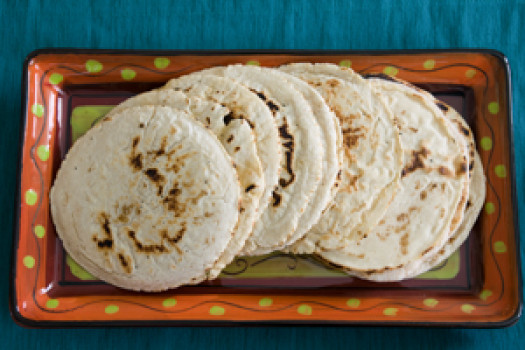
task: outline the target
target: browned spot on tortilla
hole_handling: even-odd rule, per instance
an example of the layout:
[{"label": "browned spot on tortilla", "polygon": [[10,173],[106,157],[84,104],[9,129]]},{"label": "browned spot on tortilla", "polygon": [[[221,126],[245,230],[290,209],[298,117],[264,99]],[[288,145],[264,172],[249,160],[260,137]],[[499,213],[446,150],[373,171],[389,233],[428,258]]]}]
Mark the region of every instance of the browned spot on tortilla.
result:
[{"label": "browned spot on tortilla", "polygon": [[105,237],[101,239],[96,236],[98,235],[93,235],[93,240],[97,245],[99,249],[104,250],[109,249],[113,249],[113,242],[112,233],[109,224],[109,215],[103,211],[99,215],[98,220],[101,226],[104,236]]},{"label": "browned spot on tortilla", "polygon": [[195,197],[191,198],[190,202],[195,205],[196,203],[197,205],[198,200],[202,198],[203,196],[207,195],[207,192],[203,190],[201,190]]},{"label": "browned spot on tortilla", "polygon": [[409,128],[412,132],[417,133],[418,131],[419,130],[413,127],[409,127]]},{"label": "browned spot on tortilla", "polygon": [[116,209],[119,213],[118,216],[118,220],[123,223],[129,222],[129,216],[134,209],[138,216],[140,213],[140,209],[138,205],[136,204],[125,204],[121,206],[117,205],[116,204]]},{"label": "browned spot on tortilla", "polygon": [[245,192],[247,193],[254,189],[256,186],[255,184],[251,184],[245,188]]},{"label": "browned spot on tortilla", "polygon": [[160,146],[157,150],[149,151],[146,153],[149,155],[153,155],[154,158],[156,158],[166,154],[167,138],[167,136],[164,136],[161,141],[161,145]]},{"label": "browned spot on tortilla", "polygon": [[434,247],[430,246],[432,247],[429,247],[422,252],[421,255],[422,256],[423,256],[429,253]]},{"label": "browned spot on tortilla", "polygon": [[443,166],[440,166],[438,169],[439,173],[444,176],[452,176],[452,171],[449,169]]},{"label": "browned spot on tortilla", "polygon": [[425,200],[427,197],[427,193],[424,189],[420,194],[420,198],[421,200]]},{"label": "browned spot on tortilla", "polygon": [[461,161],[457,166],[456,173],[456,175],[461,175],[467,172],[468,171],[468,167],[465,161]]},{"label": "browned spot on tortilla", "polygon": [[272,206],[275,207],[279,206],[279,205],[281,201],[281,195],[276,192],[276,190],[275,189],[272,193],[273,201]]},{"label": "browned spot on tortilla", "polygon": [[430,153],[431,152],[424,147],[423,146],[420,150],[416,151],[412,151],[412,158],[411,160],[405,167],[402,171],[401,176],[403,177],[416,170],[421,168],[425,168],[424,160]]},{"label": "browned spot on tortilla", "polygon": [[285,119],[282,124],[279,128],[279,132],[281,139],[288,141],[282,142],[282,144],[285,149],[285,159],[286,163],[285,168],[290,178],[287,180],[281,177],[279,180],[279,185],[284,188],[288,186],[294,182],[295,178],[295,174],[292,168],[294,147],[294,140],[293,135],[290,134],[288,130],[288,125]]},{"label": "browned spot on tortilla", "polygon": [[164,230],[161,232],[161,236],[163,240],[165,239],[169,243],[172,245],[174,245],[178,243],[182,238],[187,229],[186,230],[185,222],[182,226],[173,237],[169,236],[167,230]]},{"label": "browned spot on tortilla", "polygon": [[401,252],[404,256],[405,255],[408,253],[408,249],[407,249],[409,242],[409,236],[408,232],[402,236],[400,240]]},{"label": "browned spot on tortilla", "polygon": [[227,140],[227,143],[230,143],[234,140],[234,136],[232,135],[230,135]]},{"label": "browned spot on tortilla", "polygon": [[385,220],[383,219],[382,218],[379,222],[379,225],[381,225],[385,224]]},{"label": "browned spot on tortilla", "polygon": [[210,117],[206,117],[206,122],[209,126],[211,124],[211,120]]},{"label": "browned spot on tortilla", "polygon": [[330,79],[326,81],[326,84],[330,86],[331,88],[335,88],[340,85],[340,82],[336,79]]},{"label": "browned spot on tortilla", "polygon": [[404,221],[408,219],[408,214],[406,213],[401,213],[403,214],[399,214],[397,217],[397,221],[402,222],[400,221]]},{"label": "browned spot on tortilla", "polygon": [[343,128],[342,131],[343,138],[343,142],[347,149],[351,149],[355,147],[358,143],[360,138],[364,137],[364,133],[359,131],[363,130],[361,128]]},{"label": "browned spot on tortilla", "polygon": [[126,273],[130,273],[132,272],[131,267],[131,265],[128,257],[126,257],[121,253],[119,253],[118,256],[120,262]]},{"label": "browned spot on tortilla", "polygon": [[402,268],[405,265],[401,264],[393,267],[387,266],[380,269],[371,269],[362,271],[362,273],[369,275],[375,274],[378,273],[382,273],[388,271]]},{"label": "browned spot on tortilla", "polygon": [[135,137],[132,141],[132,148],[136,148],[136,147],[138,144],[140,140],[140,137],[139,136]]},{"label": "browned spot on tortilla", "polygon": [[144,128],[145,126],[145,124],[141,122],[139,125],[139,128]]},{"label": "browned spot on tortilla", "polygon": [[234,149],[234,152],[236,152],[240,151],[240,147],[238,146],[237,145]]},{"label": "browned spot on tortilla", "polygon": [[172,188],[168,191],[168,195],[167,196],[163,198],[163,204],[166,206],[167,210],[172,211],[176,217],[182,214],[185,210],[185,206],[183,202],[179,202],[178,197],[181,193],[181,189],[179,188],[178,187],[178,183],[174,183]]},{"label": "browned spot on tortilla", "polygon": [[445,215],[445,208],[440,208],[440,218],[443,218]]},{"label": "browned spot on tortilla", "polygon": [[466,209],[468,209],[472,204],[470,200],[468,200],[466,204]]}]

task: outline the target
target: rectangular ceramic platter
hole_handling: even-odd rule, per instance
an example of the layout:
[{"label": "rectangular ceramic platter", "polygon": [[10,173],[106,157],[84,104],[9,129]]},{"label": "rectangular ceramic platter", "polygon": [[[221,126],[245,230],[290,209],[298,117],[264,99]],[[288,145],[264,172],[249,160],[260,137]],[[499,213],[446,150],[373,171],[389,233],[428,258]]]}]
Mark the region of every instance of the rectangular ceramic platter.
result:
[{"label": "rectangular ceramic platter", "polygon": [[[24,70],[21,149],[11,285],[11,309],[14,319],[23,326],[42,327],[129,325],[244,324],[309,324],[418,325],[492,327],[509,325],[516,321],[521,311],[521,288],[515,196],[509,70],[506,58],[497,52],[480,50],[389,52],[217,52],[61,50],[34,51],[26,60]],[[207,67],[236,63],[274,66],[292,62],[328,62],[351,67],[359,73],[383,73],[404,79],[426,89],[458,110],[472,127],[487,177],[487,199],[483,210],[466,243],[443,264],[417,278],[397,283],[372,283],[353,278],[326,266],[309,256],[296,256],[279,253],[259,257],[239,258],[229,266],[217,280],[155,294],[127,292],[98,281],[76,264],[64,251],[55,234],[49,211],[48,192],[61,161],[70,145],[115,105],[133,95],[162,85],[171,78]]]}]

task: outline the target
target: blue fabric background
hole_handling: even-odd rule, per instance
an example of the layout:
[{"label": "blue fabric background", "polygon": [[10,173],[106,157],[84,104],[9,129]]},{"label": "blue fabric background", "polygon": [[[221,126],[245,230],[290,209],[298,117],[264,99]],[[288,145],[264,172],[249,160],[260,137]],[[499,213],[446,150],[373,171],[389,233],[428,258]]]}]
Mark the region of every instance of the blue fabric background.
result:
[{"label": "blue fabric background", "polygon": [[[524,213],[524,139],[525,79],[520,71],[525,67],[525,3],[520,1],[482,0],[461,1],[457,0],[343,1],[199,1],[67,1],[57,5],[58,1],[7,1],[0,2],[0,121],[0,172],[2,179],[0,190],[0,225],[3,242],[0,246],[0,301],[0,349],[93,349],[97,348],[150,349],[166,349],[181,348],[194,350],[207,348],[252,349],[328,348],[332,349],[382,347],[405,349],[415,345],[419,348],[474,348],[478,349],[523,348],[525,341],[525,320],[510,328],[499,330],[462,330],[452,329],[307,327],[240,328],[138,328],[71,330],[28,330],[16,326],[10,318],[8,308],[8,283],[18,138],[20,126],[20,90],[22,63],[26,55],[34,49],[45,47],[72,47],[128,49],[362,49],[471,48],[490,48],[500,50],[508,56],[512,68],[515,145],[520,214]],[[525,220],[521,221],[521,233],[525,236]]]}]

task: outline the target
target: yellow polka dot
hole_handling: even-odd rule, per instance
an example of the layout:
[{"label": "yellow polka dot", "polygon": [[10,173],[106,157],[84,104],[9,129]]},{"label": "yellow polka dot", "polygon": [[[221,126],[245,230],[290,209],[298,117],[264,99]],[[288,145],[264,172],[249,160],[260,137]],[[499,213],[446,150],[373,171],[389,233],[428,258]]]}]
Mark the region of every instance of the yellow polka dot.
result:
[{"label": "yellow polka dot", "polygon": [[159,69],[164,69],[168,67],[170,63],[170,59],[169,59],[165,57],[157,57],[156,59],[155,57],[154,63],[155,67]]},{"label": "yellow polka dot", "polygon": [[386,308],[383,310],[383,314],[386,316],[396,316],[398,311],[398,309],[396,308]]},{"label": "yellow polka dot", "polygon": [[479,298],[485,301],[486,300],[493,294],[492,291],[485,289],[479,294]]},{"label": "yellow polka dot", "polygon": [[490,215],[491,213],[492,215],[495,211],[495,207],[494,203],[490,202],[487,202],[485,205],[485,212]]},{"label": "yellow polka dot", "polygon": [[428,60],[427,60],[423,63],[423,67],[426,69],[432,69],[434,68],[436,63],[435,60],[431,59]]},{"label": "yellow polka dot", "polygon": [[490,102],[488,106],[488,109],[491,114],[497,114],[499,111],[499,106],[498,102]]},{"label": "yellow polka dot", "polygon": [[434,307],[438,305],[439,301],[433,298],[428,298],[423,301],[423,302],[425,306],[433,308]]},{"label": "yellow polka dot", "polygon": [[348,307],[354,308],[358,308],[360,305],[360,300],[355,298],[350,298],[352,299],[348,299],[346,303]]},{"label": "yellow polka dot", "polygon": [[273,304],[273,300],[270,298],[261,298],[259,301],[259,306],[263,307],[267,307],[272,305]]},{"label": "yellow polka dot", "polygon": [[494,243],[494,251],[497,253],[505,253],[507,250],[506,244],[502,241],[498,241]]},{"label": "yellow polka dot", "polygon": [[306,304],[302,304],[297,308],[297,312],[300,314],[305,315],[311,315],[313,310],[312,311],[312,307]]},{"label": "yellow polka dot", "polygon": [[466,69],[465,76],[468,78],[473,78],[476,74],[476,70],[472,69],[468,69],[467,71]]},{"label": "yellow polka dot", "polygon": [[40,104],[36,103],[32,106],[31,110],[34,115],[40,118],[41,117],[43,116],[44,112],[44,106]]},{"label": "yellow polka dot", "polygon": [[350,68],[352,64],[353,63],[349,60],[343,60],[339,62],[339,66],[344,67]]},{"label": "yellow polka dot", "polygon": [[90,59],[86,61],[85,66],[86,70],[91,73],[96,73],[100,72],[103,68],[103,64],[98,61],[93,59]]},{"label": "yellow polka dot", "polygon": [[172,298],[164,299],[162,305],[167,308],[173,307],[177,304],[177,300]]},{"label": "yellow polka dot", "polygon": [[62,82],[63,80],[63,76],[61,74],[57,73],[54,73],[50,75],[49,80],[50,83],[56,85]]},{"label": "yellow polka dot", "polygon": [[500,178],[505,178],[507,175],[506,167],[504,165],[500,164],[496,166],[495,169],[496,176]]},{"label": "yellow polka dot", "polygon": [[119,311],[119,307],[116,305],[109,305],[105,307],[105,313],[108,314],[114,314],[118,312]]},{"label": "yellow polka dot", "polygon": [[492,139],[489,137],[483,137],[480,142],[480,144],[483,150],[488,151],[492,149],[492,144],[493,146]]},{"label": "yellow polka dot", "polygon": [[217,306],[212,306],[209,311],[209,314],[212,315],[216,316],[220,316],[225,314],[225,309],[223,307]]},{"label": "yellow polka dot", "polygon": [[49,146],[45,145],[39,145],[37,149],[37,155],[40,160],[45,161],[49,158]]},{"label": "yellow polka dot", "polygon": [[23,258],[23,263],[25,267],[29,268],[33,268],[35,264],[35,260],[32,256],[28,255]]},{"label": "yellow polka dot", "polygon": [[461,306],[461,310],[465,313],[469,313],[467,314],[473,313],[471,312],[475,310],[475,307],[473,305],[469,304],[464,304]]},{"label": "yellow polka dot", "polygon": [[247,61],[246,64],[247,65],[249,65],[260,66],[260,62],[256,60],[249,60],[251,61]]},{"label": "yellow polka dot", "polygon": [[34,231],[35,235],[39,238],[43,238],[45,235],[45,228],[41,225],[36,225],[34,229]]},{"label": "yellow polka dot", "polygon": [[25,200],[26,204],[30,205],[34,205],[37,201],[38,197],[36,192],[32,189],[30,189],[25,192]]},{"label": "yellow polka dot", "polygon": [[392,66],[388,66],[384,68],[383,73],[388,75],[391,76],[396,76],[398,73],[399,72],[398,69]]},{"label": "yellow polka dot", "polygon": [[57,307],[58,307],[59,303],[60,302],[56,299],[50,299],[46,301],[46,308],[53,309]]},{"label": "yellow polka dot", "polygon": [[136,73],[134,70],[130,69],[122,69],[121,71],[121,75],[124,80],[131,80],[135,78],[136,74]]}]

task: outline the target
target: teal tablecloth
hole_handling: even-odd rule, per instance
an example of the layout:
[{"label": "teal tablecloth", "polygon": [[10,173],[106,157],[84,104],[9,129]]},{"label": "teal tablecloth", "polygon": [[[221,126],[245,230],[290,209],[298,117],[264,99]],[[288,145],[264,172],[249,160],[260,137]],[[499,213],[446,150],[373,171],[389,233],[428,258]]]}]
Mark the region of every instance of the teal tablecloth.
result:
[{"label": "teal tablecloth", "polygon": [[[20,83],[23,58],[32,50],[43,47],[68,47],[134,49],[397,49],[473,47],[498,49],[508,56],[512,68],[515,145],[520,214],[525,213],[524,194],[525,119],[524,110],[525,77],[520,73],[525,66],[525,3],[520,1],[476,0],[334,1],[205,1],[62,1],[19,1],[9,0],[0,2],[0,82],[0,140],[2,185],[0,189],[0,224],[4,241],[0,248],[2,286],[0,290],[0,349],[93,349],[97,348],[132,349],[183,349],[225,348],[229,349],[352,348],[385,347],[403,349],[413,345],[419,348],[437,348],[516,349],[525,347],[525,319],[509,329],[483,330],[316,327],[232,328],[139,328],[71,330],[28,330],[15,325],[8,313],[8,285],[15,188],[16,159],[20,120]],[[525,220],[521,220],[521,233],[525,236]]]}]

